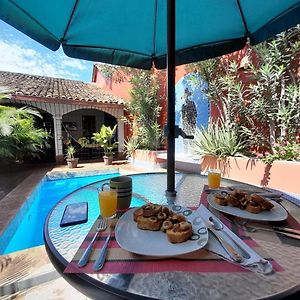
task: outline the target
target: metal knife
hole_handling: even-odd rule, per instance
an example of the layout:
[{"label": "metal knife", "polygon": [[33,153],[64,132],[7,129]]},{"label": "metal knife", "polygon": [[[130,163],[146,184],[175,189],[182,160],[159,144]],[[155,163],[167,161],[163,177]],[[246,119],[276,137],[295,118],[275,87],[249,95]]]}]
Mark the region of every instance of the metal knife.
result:
[{"label": "metal knife", "polygon": [[286,232],[296,234],[300,236],[300,230],[298,230],[290,228],[284,227],[272,226],[272,229],[283,232]]},{"label": "metal knife", "polygon": [[107,252],[107,249],[108,245],[111,235],[112,234],[109,234],[106,239],[104,244],[96,260],[93,265],[93,269],[94,271],[98,271],[102,269],[104,265]]},{"label": "metal knife", "polygon": [[240,255],[225,239],[219,234],[217,230],[213,229],[210,224],[206,224],[208,229],[215,237],[220,243],[221,244],[223,248],[234,261],[238,263],[242,261],[242,257]]},{"label": "metal knife", "polygon": [[267,228],[254,225],[250,224],[252,225],[247,225],[244,227],[251,229],[260,230],[269,232],[278,233],[289,237],[292,238],[300,240],[300,234],[299,230],[292,229],[273,226],[271,228]]},{"label": "metal knife", "polygon": [[244,249],[244,248],[227,233],[222,222],[217,218],[212,216],[210,216],[209,219],[208,219],[213,229],[223,233],[226,237],[228,239],[235,245],[235,250],[245,258],[248,259],[252,256]]}]

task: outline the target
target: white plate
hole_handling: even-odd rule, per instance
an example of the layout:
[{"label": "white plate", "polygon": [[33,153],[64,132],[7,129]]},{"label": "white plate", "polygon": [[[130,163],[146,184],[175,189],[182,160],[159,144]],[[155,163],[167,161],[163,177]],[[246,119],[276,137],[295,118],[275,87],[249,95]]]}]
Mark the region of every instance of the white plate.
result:
[{"label": "white plate", "polygon": [[285,220],[288,216],[287,212],[281,205],[274,201],[267,199],[275,206],[269,211],[263,211],[257,214],[251,213],[245,210],[242,210],[236,207],[229,206],[222,206],[216,203],[214,199],[214,195],[213,193],[208,195],[207,199],[209,204],[214,208],[219,211],[245,219],[261,221],[281,221]]},{"label": "white plate", "polygon": [[200,216],[192,213],[193,211],[187,208],[176,205],[167,206],[177,213],[180,213],[186,216],[187,220],[190,221],[193,227],[193,235],[190,240],[182,243],[173,244],[168,241],[166,234],[160,231],[151,231],[139,229],[133,219],[133,213],[137,208],[129,209],[118,221],[115,230],[115,234],[116,240],[120,246],[122,248],[130,252],[143,255],[168,257],[169,256],[174,256],[191,252],[199,249],[205,246],[208,240],[208,235],[207,228]]}]

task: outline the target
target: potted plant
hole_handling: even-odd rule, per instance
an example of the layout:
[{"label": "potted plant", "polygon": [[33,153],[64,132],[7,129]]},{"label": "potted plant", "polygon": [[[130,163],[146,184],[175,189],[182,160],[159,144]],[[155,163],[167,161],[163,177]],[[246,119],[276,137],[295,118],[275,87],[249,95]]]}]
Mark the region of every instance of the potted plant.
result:
[{"label": "potted plant", "polygon": [[69,145],[66,150],[66,154],[65,159],[66,157],[67,164],[69,168],[76,168],[78,163],[79,158],[75,158],[74,156],[76,152],[75,147],[71,145]]},{"label": "potted plant", "polygon": [[125,141],[124,146],[124,152],[126,156],[126,158],[132,162],[134,161],[135,155],[135,151],[137,150],[139,146],[139,142],[137,138],[133,136],[129,138]]},{"label": "potted plant", "polygon": [[118,142],[114,142],[113,139],[116,129],[117,125],[115,125],[112,130],[109,126],[102,125],[102,126],[99,132],[93,133],[93,135],[92,139],[102,147],[104,151],[104,155],[103,157],[105,165],[111,165],[113,160],[114,151],[118,146]]}]

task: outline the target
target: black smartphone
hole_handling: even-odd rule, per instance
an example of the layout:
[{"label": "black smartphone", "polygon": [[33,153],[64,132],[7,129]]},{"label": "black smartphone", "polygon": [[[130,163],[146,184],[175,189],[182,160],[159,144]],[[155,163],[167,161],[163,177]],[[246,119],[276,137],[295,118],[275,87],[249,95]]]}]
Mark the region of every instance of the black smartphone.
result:
[{"label": "black smartphone", "polygon": [[88,203],[86,202],[79,202],[81,203],[76,203],[70,204],[66,206],[61,220],[60,225],[62,227],[79,224],[87,222],[88,218]]}]

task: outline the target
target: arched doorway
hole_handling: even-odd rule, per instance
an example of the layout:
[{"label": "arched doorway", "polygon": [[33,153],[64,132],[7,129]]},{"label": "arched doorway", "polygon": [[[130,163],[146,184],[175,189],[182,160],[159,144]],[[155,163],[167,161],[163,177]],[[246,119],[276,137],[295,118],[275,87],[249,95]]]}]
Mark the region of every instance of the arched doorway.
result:
[{"label": "arched doorway", "polygon": [[[76,154],[81,161],[102,159],[103,155],[103,150],[98,147],[81,147],[77,140],[84,137],[91,143],[93,143],[92,137],[94,132],[99,131],[102,125],[113,127],[117,124],[117,119],[113,116],[101,110],[93,109],[80,109],[78,110],[72,111],[62,116],[62,126],[63,148],[63,153],[65,153],[68,143],[72,143],[76,148]],[[117,132],[114,138],[116,140],[118,139]]]}]

